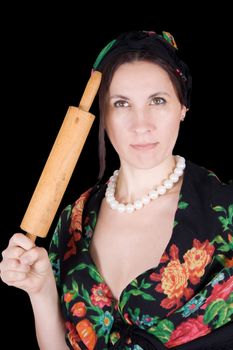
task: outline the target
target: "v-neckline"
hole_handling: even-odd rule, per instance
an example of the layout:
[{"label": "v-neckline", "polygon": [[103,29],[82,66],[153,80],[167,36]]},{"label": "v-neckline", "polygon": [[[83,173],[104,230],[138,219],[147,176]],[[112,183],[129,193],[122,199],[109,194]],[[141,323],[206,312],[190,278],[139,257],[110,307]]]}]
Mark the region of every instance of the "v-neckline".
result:
[{"label": "v-neckline", "polygon": [[[164,255],[168,250],[171,245],[174,238],[174,233],[176,224],[178,221],[178,216],[180,211],[179,204],[179,203],[185,192],[186,184],[187,180],[187,176],[189,169],[189,161],[186,161],[186,166],[184,170],[183,179],[181,187],[179,192],[177,205],[176,208],[173,221],[172,232],[169,240],[165,248],[157,265],[146,270],[141,273],[133,278],[122,290],[119,295],[118,299],[113,296],[112,299],[114,304],[119,306],[126,290],[130,287],[134,280],[136,280],[140,279],[145,275],[149,273],[158,269],[162,262],[162,259]],[[91,237],[88,242],[87,253],[92,265],[102,280],[102,284],[103,283],[107,286],[111,293],[113,295],[112,291],[110,287],[106,282],[104,278],[100,272],[90,253],[90,250],[89,250],[91,242],[93,238],[94,234],[95,225],[91,226],[91,228],[92,232]],[[98,215],[100,207],[99,205],[98,211],[96,213],[96,217],[95,224],[97,221]],[[101,202],[103,198],[100,198],[100,202]],[[180,221],[179,224],[180,226]]]}]

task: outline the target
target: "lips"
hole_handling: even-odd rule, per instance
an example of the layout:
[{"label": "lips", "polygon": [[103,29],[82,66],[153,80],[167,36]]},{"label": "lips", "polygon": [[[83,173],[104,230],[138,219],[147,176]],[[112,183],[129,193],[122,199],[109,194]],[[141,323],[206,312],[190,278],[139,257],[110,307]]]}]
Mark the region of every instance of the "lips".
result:
[{"label": "lips", "polygon": [[155,148],[157,144],[157,142],[153,143],[149,143],[135,144],[131,144],[131,147],[136,150],[151,150]]}]

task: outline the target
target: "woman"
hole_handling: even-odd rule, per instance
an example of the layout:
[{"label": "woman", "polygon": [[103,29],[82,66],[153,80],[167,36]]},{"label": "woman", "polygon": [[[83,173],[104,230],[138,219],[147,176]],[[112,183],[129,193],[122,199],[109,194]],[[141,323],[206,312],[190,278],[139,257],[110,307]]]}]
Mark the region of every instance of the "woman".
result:
[{"label": "woman", "polygon": [[29,295],[34,312],[38,342],[41,349],[117,349],[136,350],[177,348],[182,349],[231,349],[233,282],[233,241],[232,236],[233,190],[232,186],[221,183],[213,173],[173,153],[180,126],[190,106],[191,78],[187,65],[179,58],[174,38],[165,31],[162,36],[153,32],[137,31],[122,34],[103,49],[94,64],[94,69],[102,71],[102,80],[99,93],[100,113],[99,143],[100,147],[100,178],[105,171],[105,130],[119,157],[120,167],[106,183],[101,180],[92,188],[85,192],[75,203],[64,210],[60,218],[51,243],[49,254],[42,248],[35,247],[29,239],[21,234],[14,234],[4,252],[0,268],[3,281],[26,291]]}]

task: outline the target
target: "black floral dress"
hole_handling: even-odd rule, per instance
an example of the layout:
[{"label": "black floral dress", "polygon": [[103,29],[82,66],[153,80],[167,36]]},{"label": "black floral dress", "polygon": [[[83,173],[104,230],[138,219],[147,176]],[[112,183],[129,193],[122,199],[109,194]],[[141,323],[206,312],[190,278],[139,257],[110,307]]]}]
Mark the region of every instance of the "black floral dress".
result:
[{"label": "black floral dress", "polygon": [[[49,253],[61,299],[62,310],[67,331],[66,340],[70,349],[104,350],[109,349],[141,350],[152,349],[213,349],[221,338],[221,344],[231,343],[223,349],[233,349],[230,336],[233,328],[233,186],[221,183],[213,173],[188,161],[187,161],[177,209],[175,215],[172,236],[161,258],[159,265],[144,272],[128,284],[121,294],[118,302],[114,299],[108,286],[99,272],[89,253],[89,248],[98,216],[98,212],[106,189],[106,184],[99,183],[81,195],[78,200],[63,211],[52,239]],[[221,349],[219,344],[217,349]]]}]

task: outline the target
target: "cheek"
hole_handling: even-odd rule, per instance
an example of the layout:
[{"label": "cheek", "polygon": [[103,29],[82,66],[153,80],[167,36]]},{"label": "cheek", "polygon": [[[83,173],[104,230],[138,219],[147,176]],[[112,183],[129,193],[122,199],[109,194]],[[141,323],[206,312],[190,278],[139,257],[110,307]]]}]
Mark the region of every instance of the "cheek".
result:
[{"label": "cheek", "polygon": [[126,132],[126,128],[122,125],[118,123],[112,121],[110,122],[106,123],[106,131],[109,139],[111,143],[117,152],[121,152],[121,149],[124,148],[129,140],[129,138]]},{"label": "cheek", "polygon": [[177,131],[179,129],[180,123],[180,118],[176,117],[177,118],[174,118],[172,122],[170,128],[172,133],[172,131]]},{"label": "cheek", "polygon": [[116,137],[116,129],[111,121],[107,121],[105,124],[105,126],[106,132],[111,143],[113,144],[115,143],[114,141]]},{"label": "cheek", "polygon": [[110,139],[111,138],[117,138],[121,137],[121,136],[125,129],[125,125],[122,122],[120,118],[109,118],[106,122],[105,124],[107,133]]},{"label": "cheek", "polygon": [[169,140],[170,139],[174,139],[178,135],[180,124],[180,122],[179,118],[175,118],[171,121],[168,122],[170,123],[163,123],[165,124],[161,125],[160,132],[161,137],[163,137]]}]

